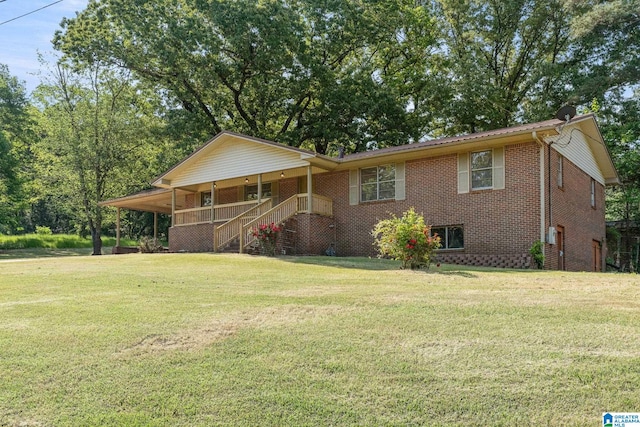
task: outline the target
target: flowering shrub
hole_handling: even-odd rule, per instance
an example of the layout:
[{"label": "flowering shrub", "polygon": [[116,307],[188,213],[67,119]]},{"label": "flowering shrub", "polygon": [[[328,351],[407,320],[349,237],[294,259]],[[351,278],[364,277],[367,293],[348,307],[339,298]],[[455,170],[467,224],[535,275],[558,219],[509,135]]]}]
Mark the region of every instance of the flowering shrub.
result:
[{"label": "flowering shrub", "polygon": [[277,237],[282,228],[272,223],[270,224],[262,224],[252,230],[252,234],[256,239],[260,247],[260,253],[264,255],[271,256],[275,256],[276,245]]},{"label": "flowering shrub", "polygon": [[433,258],[435,250],[441,247],[440,238],[437,234],[430,236],[431,227],[425,224],[423,217],[415,212],[414,208],[409,208],[400,219],[392,214],[392,218],[379,221],[371,232],[375,239],[374,243],[378,248],[380,257],[387,256],[393,259],[402,261],[402,268],[418,269],[424,267],[428,269]]}]

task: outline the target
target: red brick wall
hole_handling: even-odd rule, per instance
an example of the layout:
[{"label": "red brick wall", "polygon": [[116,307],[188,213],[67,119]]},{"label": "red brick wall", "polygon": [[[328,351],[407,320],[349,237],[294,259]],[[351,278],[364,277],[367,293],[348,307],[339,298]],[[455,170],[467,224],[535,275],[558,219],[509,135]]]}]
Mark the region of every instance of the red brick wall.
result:
[{"label": "red brick wall", "polygon": [[196,206],[195,195],[194,193],[190,193],[185,195],[185,206],[179,209],[186,209],[195,208]]},{"label": "red brick wall", "polygon": [[297,234],[297,239],[295,251],[297,255],[324,255],[326,251],[334,240],[334,219],[329,217],[322,216],[314,214],[297,214],[294,221],[288,222],[285,227],[295,224],[295,230]]},{"label": "red brick wall", "polygon": [[336,250],[339,255],[375,255],[375,250],[370,232],[377,221],[389,217],[389,212],[399,216],[410,207],[414,207],[419,213],[423,214],[427,223],[435,226],[460,224],[464,226],[465,247],[463,251],[453,251],[464,254],[501,255],[523,255],[540,235],[539,204],[539,149],[535,143],[506,146],[505,154],[506,188],[502,190],[475,191],[464,194],[457,194],[457,155],[451,155],[415,160],[406,163],[406,200],[362,203],[354,206],[349,205],[348,194],[348,172],[342,172],[315,176],[318,193],[333,198],[338,239]]},{"label": "red brick wall", "polygon": [[198,224],[196,225],[169,227],[169,250],[173,252],[183,251],[192,252],[208,252],[213,251],[213,236],[214,224]]},{"label": "red brick wall", "polygon": [[[457,193],[457,155],[450,155],[407,161],[406,166],[406,200],[362,203],[353,206],[349,204],[349,171],[313,175],[315,192],[333,199],[334,219],[313,215],[297,215],[296,220],[296,252],[300,254],[322,254],[336,238],[335,250],[338,256],[375,256],[376,252],[370,232],[377,221],[387,218],[393,213],[399,216],[410,207],[414,207],[432,226],[460,225],[464,227],[465,246],[463,250],[440,251],[440,257],[448,262],[467,263],[502,266],[529,266],[528,248],[540,237],[540,148],[534,142],[505,146],[505,189],[476,191],[462,194]],[[590,207],[590,177],[566,159],[564,161],[564,189],[559,189],[556,184],[557,170],[557,153],[552,149],[551,171],[553,210],[552,226],[565,226],[565,267],[569,270],[590,270],[592,263],[592,240],[603,241],[605,234],[604,211],[604,188],[597,183],[596,209]],[[170,250],[211,251],[213,227],[210,223],[186,227],[174,227],[170,229]],[[298,180],[294,178],[280,180],[280,201],[284,200],[298,192]],[[545,245],[546,268],[555,269],[558,265],[557,246]],[[237,201],[237,188],[219,190],[218,203],[232,203]],[[549,213],[545,212],[546,221],[549,226]]]},{"label": "red brick wall", "polygon": [[297,182],[298,182],[297,178],[290,178],[286,179],[279,180],[279,200],[280,202],[284,201],[294,195],[298,193],[297,188]]},{"label": "red brick wall", "polygon": [[238,188],[236,187],[232,187],[228,188],[218,189],[216,196],[215,204],[226,204],[238,202]]},{"label": "red brick wall", "polygon": [[[563,159],[563,187],[559,188],[557,184],[558,153],[551,149],[551,186],[552,214],[550,223],[548,213],[548,197],[546,206],[547,218],[547,225],[564,227],[564,253],[565,269],[572,271],[591,271],[593,263],[592,248],[592,241],[596,240],[602,244],[601,257],[601,265],[604,265],[604,256],[606,252],[605,211],[604,207],[605,201],[604,186],[596,182],[596,205],[594,210],[591,206],[590,190],[591,186],[591,177],[581,170],[566,158]],[[558,269],[559,260],[558,245],[550,245],[545,245],[546,267],[550,269]]]}]

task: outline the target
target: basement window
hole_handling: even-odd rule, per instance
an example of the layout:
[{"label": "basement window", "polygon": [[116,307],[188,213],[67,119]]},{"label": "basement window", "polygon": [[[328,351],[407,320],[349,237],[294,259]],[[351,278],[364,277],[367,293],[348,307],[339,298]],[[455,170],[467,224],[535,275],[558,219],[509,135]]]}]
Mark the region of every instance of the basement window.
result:
[{"label": "basement window", "polygon": [[441,249],[464,249],[464,230],[462,225],[452,225],[450,226],[440,226],[431,228],[431,236],[438,235],[441,239]]}]

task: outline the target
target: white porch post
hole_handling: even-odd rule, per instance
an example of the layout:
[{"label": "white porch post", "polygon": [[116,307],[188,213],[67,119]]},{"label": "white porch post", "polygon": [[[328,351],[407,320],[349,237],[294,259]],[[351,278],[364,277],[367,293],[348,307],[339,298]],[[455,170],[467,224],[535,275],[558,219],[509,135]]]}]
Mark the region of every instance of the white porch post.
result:
[{"label": "white porch post", "polygon": [[158,212],[154,212],[154,241],[157,241],[158,235]]},{"label": "white porch post", "polygon": [[211,185],[211,222],[212,224],[215,220],[215,182],[212,182]]},{"label": "white porch post", "polygon": [[258,177],[257,199],[258,205],[261,201],[262,197],[262,174],[259,174]]},{"label": "white porch post", "polygon": [[312,182],[312,167],[310,164],[307,169],[307,199],[308,211],[309,213],[313,213],[313,209]]},{"label": "white porch post", "polygon": [[116,219],[116,247],[120,247],[120,234],[121,208],[117,206]]},{"label": "white porch post", "polygon": [[176,198],[176,189],[174,188],[172,188],[172,196],[171,215],[171,225],[172,227],[175,226],[175,218]]}]

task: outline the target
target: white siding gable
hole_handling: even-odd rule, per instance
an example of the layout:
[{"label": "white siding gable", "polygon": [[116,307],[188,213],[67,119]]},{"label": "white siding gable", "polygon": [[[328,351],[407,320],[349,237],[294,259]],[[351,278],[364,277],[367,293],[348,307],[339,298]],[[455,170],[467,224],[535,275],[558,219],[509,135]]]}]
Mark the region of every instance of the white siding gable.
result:
[{"label": "white siding gable", "polygon": [[201,155],[197,160],[182,169],[179,174],[171,177],[171,187],[177,187],[259,174],[307,166],[309,162],[301,159],[301,154],[269,145],[237,138],[233,138],[211,147],[205,155]]},{"label": "white siding gable", "polygon": [[601,184],[605,186],[605,179],[601,170],[596,161],[595,155],[581,130],[577,127],[567,126],[563,130],[561,135],[550,139],[554,143],[550,146],[556,150],[590,176]]}]

